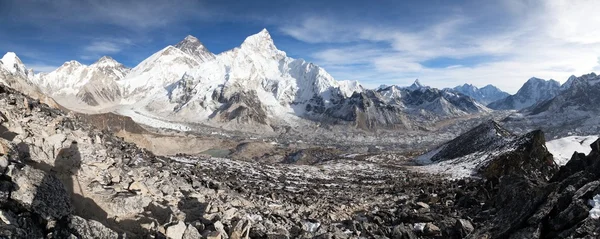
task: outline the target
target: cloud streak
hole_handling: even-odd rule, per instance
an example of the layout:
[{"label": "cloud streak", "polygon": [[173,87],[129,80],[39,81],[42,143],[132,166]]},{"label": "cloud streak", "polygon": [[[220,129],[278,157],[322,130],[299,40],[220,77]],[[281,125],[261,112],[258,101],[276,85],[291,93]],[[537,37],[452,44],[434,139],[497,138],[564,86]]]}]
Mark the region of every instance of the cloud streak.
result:
[{"label": "cloud streak", "polygon": [[[328,47],[312,54],[312,59],[326,68],[334,67],[331,72],[334,77],[360,81],[371,87],[383,83],[407,84],[417,78],[433,86],[446,87],[467,82],[482,86],[491,83],[513,93],[530,77],[554,78],[562,82],[572,74],[583,74],[598,68],[598,56],[600,56],[600,33],[594,30],[600,23],[600,18],[594,12],[600,5],[597,1],[524,1],[510,0],[501,2],[494,10],[503,12],[504,19],[495,19],[498,24],[481,24],[486,21],[479,15],[471,13],[472,9],[466,9],[436,22],[431,22],[420,28],[412,28],[388,24],[368,24],[358,21],[343,21],[320,17],[310,17],[296,25],[282,26],[281,31],[299,40],[311,43],[331,44],[345,44],[345,47]],[[425,67],[422,63],[442,58],[459,60],[470,57],[481,59],[477,63],[467,66],[457,64],[450,67]],[[355,67],[358,62],[362,67]]]}]

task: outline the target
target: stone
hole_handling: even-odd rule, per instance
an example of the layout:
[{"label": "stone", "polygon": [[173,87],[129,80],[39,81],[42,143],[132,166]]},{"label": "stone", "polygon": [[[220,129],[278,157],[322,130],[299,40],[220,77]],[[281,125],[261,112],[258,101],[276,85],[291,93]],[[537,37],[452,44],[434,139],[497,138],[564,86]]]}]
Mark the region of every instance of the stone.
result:
[{"label": "stone", "polygon": [[14,224],[18,223],[17,222],[15,215],[12,212],[8,211],[0,210],[0,221],[1,221],[5,224],[9,225]]},{"label": "stone", "polygon": [[182,237],[182,239],[200,239],[201,237],[201,235],[197,228],[190,224],[191,225],[188,225]]},{"label": "stone", "polygon": [[424,228],[423,230],[423,234],[425,235],[432,236],[440,236],[441,234],[441,229],[432,223],[427,223]]},{"label": "stone", "polygon": [[249,234],[251,223],[249,220],[239,220],[235,221],[233,225],[235,225],[231,228],[231,232],[229,234],[229,238],[232,239],[238,239],[247,238]]},{"label": "stone", "polygon": [[38,214],[47,220],[60,219],[70,214],[73,210],[70,197],[63,184],[57,177],[52,174],[45,174],[43,171],[27,166],[17,171],[13,174],[13,182],[18,186],[17,190],[12,192],[11,198],[30,210]]},{"label": "stone", "polygon": [[215,221],[213,225],[216,231],[220,232],[222,238],[224,239],[228,239],[228,236],[224,226],[220,221]]},{"label": "stone", "polygon": [[187,229],[187,227],[183,221],[179,221],[177,224],[173,225],[170,226],[166,228],[166,236],[171,239],[182,239],[184,234]]},{"label": "stone", "polygon": [[416,239],[417,237],[415,233],[403,224],[401,222],[401,224],[394,227],[393,230],[392,235],[392,239]]},{"label": "stone", "polygon": [[108,238],[106,239],[115,238],[113,239],[119,238],[119,234],[112,230],[108,228],[99,222],[92,220],[87,220],[82,218],[78,216],[72,216],[69,224],[69,228],[74,232],[81,238]]},{"label": "stone", "polygon": [[222,234],[219,232],[215,231],[211,231],[211,232],[206,233],[204,237],[207,239],[222,239]]},{"label": "stone", "polygon": [[423,202],[417,202],[416,204],[422,208],[424,208],[429,209],[430,207],[429,205]]},{"label": "stone", "polygon": [[138,194],[143,195],[147,195],[149,191],[148,188],[143,182],[135,181],[129,185],[129,190],[132,191],[136,192]]},{"label": "stone", "polygon": [[6,155],[2,155],[1,157],[0,155],[0,175],[2,175],[6,172],[9,165],[9,161]]},{"label": "stone", "polygon": [[224,211],[222,216],[223,220],[227,220],[227,221],[232,219],[235,215],[238,210],[235,208],[231,208],[229,209]]},{"label": "stone", "polygon": [[463,219],[459,219],[456,221],[455,228],[458,231],[463,238],[470,234],[470,233],[474,231],[474,228],[472,224],[469,220]]}]

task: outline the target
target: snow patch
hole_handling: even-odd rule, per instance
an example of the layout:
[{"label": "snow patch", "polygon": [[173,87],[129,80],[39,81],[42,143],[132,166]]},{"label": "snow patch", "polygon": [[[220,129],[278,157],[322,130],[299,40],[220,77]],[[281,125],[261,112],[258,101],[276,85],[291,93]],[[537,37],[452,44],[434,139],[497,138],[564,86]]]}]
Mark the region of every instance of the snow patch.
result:
[{"label": "snow patch", "polygon": [[598,135],[592,135],[588,136],[571,136],[557,139],[546,142],[546,146],[549,152],[553,154],[555,163],[560,166],[566,165],[571,158],[574,152],[589,154],[591,150],[590,144],[591,144],[598,139]]},{"label": "snow patch", "polygon": [[593,207],[592,208],[589,212],[589,217],[593,219],[599,219],[600,217],[600,194],[596,195],[593,198],[588,201],[589,206]]}]

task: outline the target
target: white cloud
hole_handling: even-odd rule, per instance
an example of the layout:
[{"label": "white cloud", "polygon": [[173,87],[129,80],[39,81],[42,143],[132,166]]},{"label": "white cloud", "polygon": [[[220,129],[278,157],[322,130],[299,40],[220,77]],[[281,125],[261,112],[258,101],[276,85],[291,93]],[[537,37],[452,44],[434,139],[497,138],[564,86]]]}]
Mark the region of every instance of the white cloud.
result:
[{"label": "white cloud", "polygon": [[27,65],[26,66],[26,67],[34,70],[34,72],[38,73],[39,72],[49,72],[53,71],[59,67],[59,66],[52,65],[48,65],[43,63],[35,63]]},{"label": "white cloud", "polygon": [[115,54],[120,52],[129,46],[132,45],[132,41],[124,38],[124,39],[99,40],[92,41],[90,44],[83,47],[82,55],[79,57],[82,59],[89,60],[93,60],[98,58],[102,56]]},{"label": "white cloud", "polygon": [[[600,15],[594,12],[600,8],[600,2],[592,0],[567,1],[563,0],[550,1],[536,0],[505,0],[491,10],[504,13],[502,18],[489,23],[479,18],[486,13],[472,14],[465,12],[448,16],[444,21],[430,23],[425,27],[414,29],[388,24],[364,24],[363,22],[339,21],[322,17],[311,17],[297,25],[281,27],[283,32],[297,39],[311,43],[344,43],[342,47],[326,49],[312,54],[312,60],[323,66],[335,77],[341,80],[359,80],[365,85],[373,87],[383,83],[409,84],[417,77],[427,84],[438,87],[449,87],[467,82],[481,86],[491,83],[509,92],[516,92],[527,79],[534,76],[548,79],[552,78],[563,82],[571,75],[581,75],[600,68],[598,60],[600,53],[600,32],[595,30],[600,24]],[[451,67],[432,68],[423,66],[423,62],[440,58],[462,59],[468,57],[487,59],[476,64],[455,64]]]},{"label": "white cloud", "polygon": [[85,51],[95,53],[109,53],[107,54],[117,53],[121,51],[123,49],[117,44],[112,42],[102,41],[100,42],[94,42],[84,48]]}]

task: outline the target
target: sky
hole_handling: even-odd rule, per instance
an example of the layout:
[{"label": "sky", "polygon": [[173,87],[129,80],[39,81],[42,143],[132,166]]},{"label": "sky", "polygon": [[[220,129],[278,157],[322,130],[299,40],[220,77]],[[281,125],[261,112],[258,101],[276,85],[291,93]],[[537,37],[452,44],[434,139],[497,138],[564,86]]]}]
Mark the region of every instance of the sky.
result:
[{"label": "sky", "polygon": [[239,46],[247,36],[257,33],[265,28],[269,31],[277,47],[292,57],[304,59],[325,68],[336,80],[357,80],[366,87],[373,88],[383,84],[409,85],[417,78],[425,85],[442,88],[468,83],[479,87],[492,84],[510,93],[515,93],[527,79],[534,77],[564,81],[571,75],[581,75],[600,70],[600,13],[600,0],[499,0],[495,1],[463,0],[448,1],[438,0],[405,1],[389,0],[366,1],[310,0],[260,0],[248,1],[214,0],[0,0],[0,53],[14,51],[27,66],[38,72],[52,71],[70,59],[90,64],[106,54],[129,67],[133,67],[160,49],[177,43],[188,35],[197,36],[211,52],[219,53]]}]

